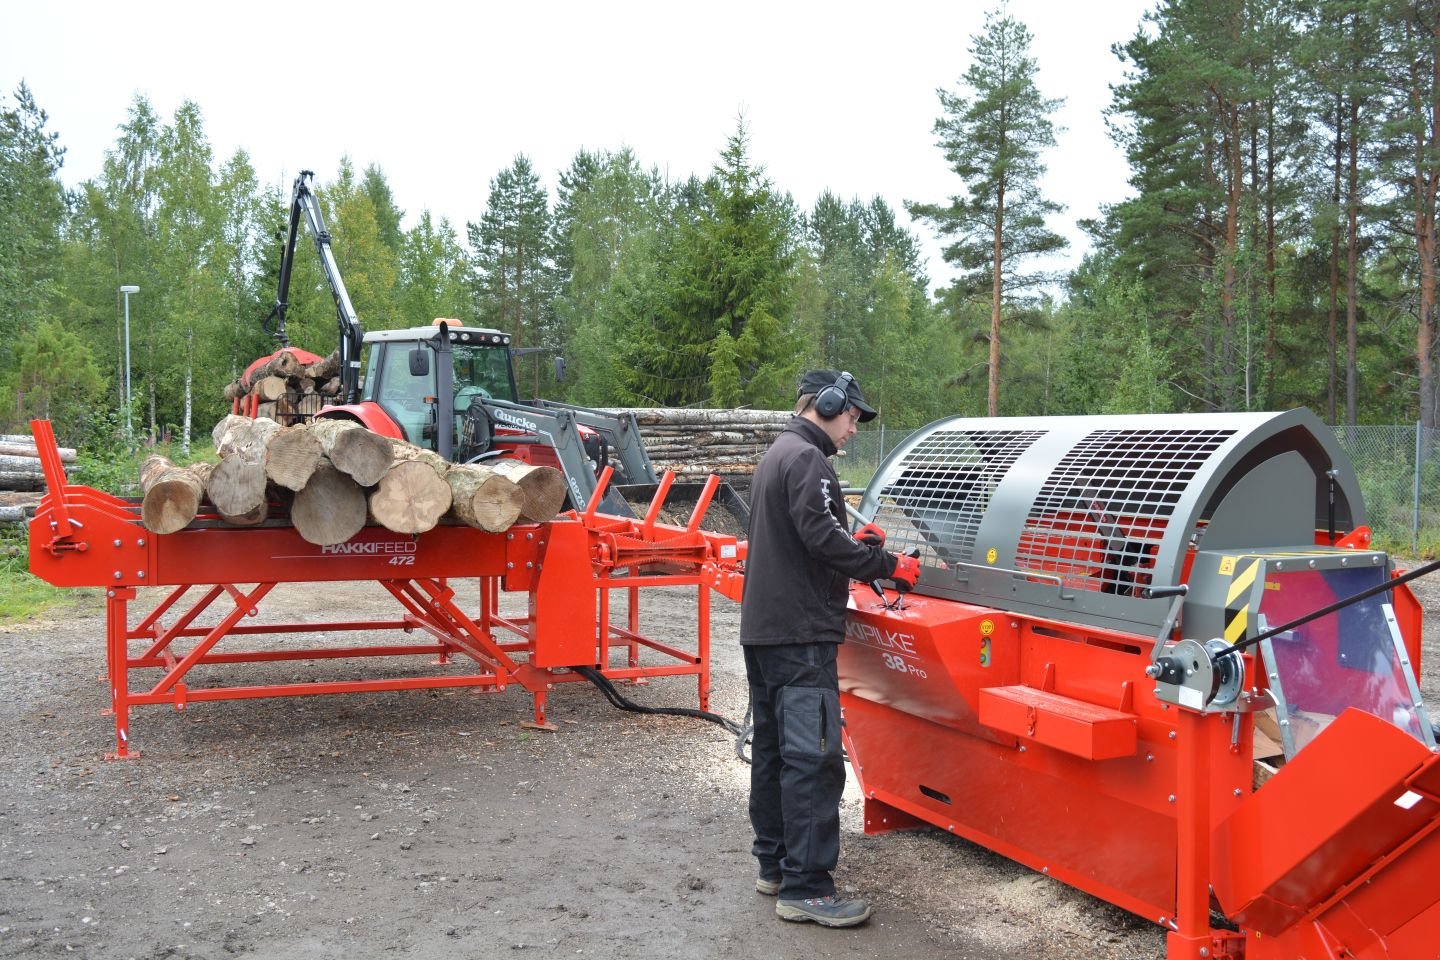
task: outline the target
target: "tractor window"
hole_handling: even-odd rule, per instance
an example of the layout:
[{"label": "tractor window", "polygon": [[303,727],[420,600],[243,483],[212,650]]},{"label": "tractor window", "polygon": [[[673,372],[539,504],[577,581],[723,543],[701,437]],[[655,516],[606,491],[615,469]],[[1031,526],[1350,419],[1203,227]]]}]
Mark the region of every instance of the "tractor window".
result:
[{"label": "tractor window", "polygon": [[486,347],[456,344],[453,348],[455,407],[457,414],[464,413],[473,397],[490,398],[512,401],[516,399],[511,370],[509,349],[505,347]]},{"label": "tractor window", "polygon": [[385,344],[379,371],[369,370],[372,377],[378,376],[375,399],[403,431],[407,440],[421,446],[427,445],[422,433],[431,419],[431,406],[424,399],[434,393],[434,373],[427,377],[414,377],[409,373],[408,352],[416,344],[404,343]]}]

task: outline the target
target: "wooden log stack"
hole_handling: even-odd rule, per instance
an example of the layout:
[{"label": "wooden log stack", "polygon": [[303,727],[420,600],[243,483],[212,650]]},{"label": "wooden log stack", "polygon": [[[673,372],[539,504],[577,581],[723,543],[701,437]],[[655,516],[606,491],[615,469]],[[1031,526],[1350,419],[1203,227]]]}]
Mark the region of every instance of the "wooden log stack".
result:
[{"label": "wooden log stack", "polygon": [[231,401],[239,400],[242,413],[254,408],[257,418],[267,418],[285,426],[311,421],[325,403],[334,402],[340,391],[338,350],[319,362],[305,363],[288,348],[279,351],[265,364],[232,381],[223,391],[224,399]]},{"label": "wooden log stack", "polygon": [[790,411],[777,410],[664,408],[613,408],[606,411],[615,414],[633,413],[639,426],[645,448],[658,475],[670,469],[681,479],[700,479],[712,473],[720,475],[733,483],[746,484],[760,458],[792,418]]},{"label": "wooden log stack", "polygon": [[368,522],[402,534],[420,534],[447,519],[490,532],[502,532],[518,521],[547,522],[563,506],[565,483],[558,469],[517,464],[518,468],[452,464],[425,450],[377,435],[350,421],[322,420],[282,427],[270,420],[228,415],[212,431],[220,462],[180,468],[159,456],[148,458],[141,471],[143,525],[156,533],[174,533],[194,520],[206,499],[223,522],[244,527],[287,518],[305,540],[322,545],[340,544],[354,537]]},{"label": "wooden log stack", "polygon": [[[34,438],[27,434],[0,434],[0,522],[24,522],[33,516],[45,489],[43,470]],[[78,453],[72,448],[60,448],[61,463],[73,464]]]},{"label": "wooden log stack", "polygon": [[[42,492],[45,488],[43,470],[34,438],[23,434],[0,434],[0,491],[23,492]],[[75,463],[77,452],[72,448],[60,448],[60,455],[63,463]]]}]

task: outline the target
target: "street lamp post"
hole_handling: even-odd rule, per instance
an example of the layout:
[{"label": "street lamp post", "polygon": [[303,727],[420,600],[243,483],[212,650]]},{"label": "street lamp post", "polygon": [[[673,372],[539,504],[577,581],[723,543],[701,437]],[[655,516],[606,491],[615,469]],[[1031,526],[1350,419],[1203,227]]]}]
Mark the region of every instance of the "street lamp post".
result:
[{"label": "street lamp post", "polygon": [[140,292],[137,285],[121,285],[118,290],[124,295],[124,333],[125,367],[124,396],[127,443],[131,441],[132,435],[131,412],[131,398],[130,332],[129,313],[129,294]]}]

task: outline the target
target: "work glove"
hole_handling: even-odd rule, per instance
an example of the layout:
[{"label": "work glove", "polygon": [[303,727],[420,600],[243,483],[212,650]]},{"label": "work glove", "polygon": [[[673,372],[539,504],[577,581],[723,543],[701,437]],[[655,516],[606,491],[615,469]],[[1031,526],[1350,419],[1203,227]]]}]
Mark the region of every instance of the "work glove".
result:
[{"label": "work glove", "polygon": [[856,531],[853,536],[855,540],[870,546],[879,547],[885,543],[886,535],[884,530],[873,523],[867,523]]},{"label": "work glove", "polygon": [[915,586],[920,574],[920,566],[918,558],[918,549],[908,555],[902,554],[892,554],[897,562],[895,568],[889,579],[893,581],[896,591],[902,594],[910,592]]}]

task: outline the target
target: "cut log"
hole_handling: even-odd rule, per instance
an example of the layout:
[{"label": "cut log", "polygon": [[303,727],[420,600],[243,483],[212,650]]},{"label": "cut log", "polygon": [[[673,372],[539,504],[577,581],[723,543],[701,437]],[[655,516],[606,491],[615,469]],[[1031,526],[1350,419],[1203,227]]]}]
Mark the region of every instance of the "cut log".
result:
[{"label": "cut log", "polygon": [[337,376],[326,381],[321,385],[317,387],[317,393],[323,396],[330,397],[336,396],[340,393],[341,387],[340,378]]},{"label": "cut log", "polygon": [[35,472],[0,472],[0,490],[13,491],[40,491],[46,488],[45,479],[43,473]]},{"label": "cut log", "polygon": [[259,381],[271,376],[283,377],[300,373],[304,365],[290,349],[282,349],[273,356],[268,362],[252,372],[249,377],[247,385],[252,390]]},{"label": "cut log", "polygon": [[452,513],[467,525],[489,532],[502,532],[510,528],[520,517],[525,501],[525,494],[515,483],[485,466],[473,465],[452,465],[445,471],[445,480],[452,493]]},{"label": "cut log", "polygon": [[304,540],[319,545],[332,545],[348,541],[365,525],[367,504],[364,492],[354,479],[339,470],[327,460],[322,460],[303,489],[296,492],[290,513],[292,524]]},{"label": "cut log", "polygon": [[260,380],[252,386],[250,393],[257,395],[262,402],[268,402],[277,400],[284,395],[286,388],[286,382],[284,378],[279,376],[269,376]]},{"label": "cut log", "polygon": [[256,411],[256,419],[266,418],[274,420],[276,413],[276,404],[273,402],[267,402],[258,404]]},{"label": "cut log", "polygon": [[453,500],[451,486],[431,465],[417,460],[402,460],[394,463],[380,480],[376,490],[369,495],[368,504],[371,516],[385,528],[397,533],[418,534],[432,529],[451,507]]},{"label": "cut log", "polygon": [[210,501],[223,516],[240,516],[249,515],[266,503],[266,491],[267,477],[264,463],[237,454],[222,459],[211,472],[206,482],[205,488]]},{"label": "cut log", "polygon": [[29,473],[42,473],[42,465],[38,457],[0,455],[0,472]]},{"label": "cut log", "polygon": [[337,350],[321,361],[307,365],[303,371],[303,375],[318,381],[323,382],[336,377],[340,368],[339,352]]},{"label": "cut log", "polygon": [[257,526],[264,523],[268,519],[269,505],[268,500],[261,503],[253,510],[245,514],[235,515],[227,514],[217,508],[217,512],[221,520],[230,525],[245,527]]},{"label": "cut log", "polygon": [[562,508],[566,497],[567,488],[563,473],[553,467],[532,465],[516,460],[501,459],[488,460],[486,466],[498,474],[511,480],[524,494],[524,502],[521,509],[521,517],[529,522],[543,523],[552,520]]},{"label": "cut log", "polygon": [[319,440],[304,425],[283,428],[271,438],[266,448],[265,471],[269,479],[278,485],[294,491],[303,489],[323,456]]},{"label": "cut log", "polygon": [[[28,443],[0,441],[0,455],[33,458],[39,458],[38,449],[33,442]],[[78,452],[73,448],[62,448],[58,449],[61,461],[65,463],[74,463]]]},{"label": "cut log", "polygon": [[230,414],[221,420],[212,431],[212,437],[217,453],[222,457],[239,456],[252,462],[263,463],[269,439],[280,430],[279,424],[269,419],[256,419]]},{"label": "cut log", "polygon": [[510,478],[491,469],[493,463],[468,465],[451,463],[433,452],[392,437],[390,441],[396,461],[417,461],[427,465],[450,486],[452,497],[451,515],[467,525],[490,532],[500,532],[512,526],[521,516],[526,495]]},{"label": "cut log", "polygon": [[315,420],[308,427],[320,442],[324,454],[336,468],[347,474],[363,486],[373,486],[384,476],[395,458],[388,439],[372,432],[355,422],[343,420]]},{"label": "cut log", "polygon": [[140,482],[143,495],[141,517],[144,528],[158,534],[168,534],[182,529],[194,519],[204,492],[205,481],[213,465],[207,463],[197,464],[184,468],[178,467],[163,456],[153,455],[144,461],[140,470]]}]

